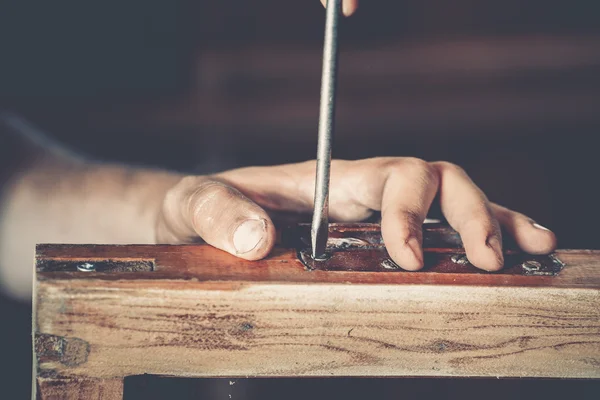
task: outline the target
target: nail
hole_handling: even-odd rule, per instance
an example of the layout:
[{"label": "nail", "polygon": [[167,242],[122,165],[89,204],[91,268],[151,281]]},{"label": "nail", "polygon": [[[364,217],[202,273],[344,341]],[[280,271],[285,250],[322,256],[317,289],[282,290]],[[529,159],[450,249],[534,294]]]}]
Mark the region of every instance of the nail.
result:
[{"label": "nail", "polygon": [[414,255],[416,260],[422,265],[423,263],[423,258],[421,250],[419,241],[414,237],[412,237],[406,241],[407,246],[410,248]]},{"label": "nail", "polygon": [[534,222],[532,225],[536,228],[542,230],[546,231],[550,231],[549,229]]},{"label": "nail", "polygon": [[493,236],[488,239],[487,244],[495,253],[498,260],[500,264],[503,264],[504,262],[502,250],[502,246],[500,242],[497,237]]},{"label": "nail", "polygon": [[234,232],[233,239],[233,243],[237,254],[245,254],[256,248],[264,239],[266,232],[266,221],[262,219],[250,219],[241,223]]},{"label": "nail", "polygon": [[349,16],[349,15],[352,11],[350,7],[350,6],[349,2],[345,1],[342,1],[342,11],[344,15],[345,16]]}]

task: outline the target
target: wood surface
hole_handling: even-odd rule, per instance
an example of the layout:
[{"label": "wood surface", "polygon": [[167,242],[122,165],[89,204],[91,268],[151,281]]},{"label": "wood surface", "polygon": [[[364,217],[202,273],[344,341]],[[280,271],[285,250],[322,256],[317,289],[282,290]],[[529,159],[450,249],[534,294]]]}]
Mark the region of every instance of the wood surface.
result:
[{"label": "wood surface", "polygon": [[598,290],[600,286],[600,250],[562,250],[557,253],[560,260],[567,265],[557,277],[531,277],[480,272],[467,274],[441,274],[424,271],[415,272],[399,271],[358,272],[336,271],[312,271],[308,273],[293,248],[275,248],[269,257],[257,262],[243,260],[206,245],[38,245],[37,250],[38,266],[49,260],[55,263],[61,261],[68,265],[75,265],[86,262],[102,262],[108,260],[127,262],[134,266],[144,266],[150,263],[154,265],[154,270],[150,272],[90,273],[83,275],[79,272],[37,272],[37,281],[42,282],[47,280],[61,279],[140,280],[186,280],[209,281],[307,283],[401,284],[464,285],[534,286],[562,288],[589,288]]},{"label": "wood surface", "polygon": [[[141,374],[193,377],[423,376],[600,378],[600,251],[560,250],[556,254],[566,265],[558,276],[527,276],[486,273],[382,272],[308,271],[298,259],[295,249],[277,248],[269,258],[258,262],[246,262],[206,245],[164,246],[97,246],[39,245],[37,259],[38,271],[35,285],[34,328],[38,383],[42,388],[44,379],[112,379]],[[58,268],[86,262],[110,265],[126,262],[123,272],[51,272],[51,266]]]},{"label": "wood surface", "polygon": [[60,380],[56,379],[39,378],[37,381],[39,397],[40,400],[119,400],[123,399],[123,379],[64,379]]}]

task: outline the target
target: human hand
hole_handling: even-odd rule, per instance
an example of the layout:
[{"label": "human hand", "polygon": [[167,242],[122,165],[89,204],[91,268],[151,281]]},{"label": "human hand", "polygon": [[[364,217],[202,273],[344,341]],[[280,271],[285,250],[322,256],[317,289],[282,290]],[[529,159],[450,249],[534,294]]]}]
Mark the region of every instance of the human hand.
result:
[{"label": "human hand", "polygon": [[[417,270],[423,267],[422,224],[438,192],[441,210],[451,226],[460,234],[469,260],[475,266],[492,272],[503,267],[501,225],[514,237],[517,244],[525,251],[532,254],[547,254],[554,250],[557,242],[554,234],[523,215],[488,201],[485,195],[459,166],[444,162],[428,162],[413,158],[373,158],[355,161],[333,160],[331,169],[330,216],[332,220],[345,222],[365,220],[376,211],[381,211],[383,240],[392,259],[405,270]],[[267,256],[274,245],[276,236],[273,222],[266,210],[310,213],[313,207],[315,176],[315,160],[302,163],[268,167],[253,167],[233,170],[212,176],[185,177],[167,192],[158,221],[156,236],[160,243],[189,243],[201,238],[207,243],[244,259],[257,260]]]},{"label": "human hand", "polygon": [[[356,10],[358,6],[358,0],[343,0],[342,3],[342,11],[345,16],[349,16],[353,14]],[[326,6],[327,0],[321,0],[322,6]]]}]

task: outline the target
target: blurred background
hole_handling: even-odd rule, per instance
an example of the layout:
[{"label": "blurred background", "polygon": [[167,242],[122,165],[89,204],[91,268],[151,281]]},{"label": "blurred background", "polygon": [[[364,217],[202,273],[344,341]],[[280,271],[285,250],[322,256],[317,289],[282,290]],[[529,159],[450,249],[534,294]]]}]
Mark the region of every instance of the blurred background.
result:
[{"label": "blurred background", "polygon": [[[315,158],[316,150],[324,13],[318,0],[270,0],[242,1],[167,0],[80,2],[41,2],[0,0],[0,108],[18,113],[67,146],[97,158],[203,174],[241,166],[294,162]],[[448,160],[463,166],[492,200],[525,213],[556,232],[561,248],[599,248],[595,229],[600,218],[596,160],[600,118],[600,4],[594,0],[560,0],[409,0],[397,1],[363,0],[356,15],[341,24],[337,124],[333,155],[337,158],[355,159],[376,156],[413,156],[431,160]],[[0,315],[3,321],[1,372],[2,387],[16,399],[28,397],[30,382],[30,305],[1,298]]]}]

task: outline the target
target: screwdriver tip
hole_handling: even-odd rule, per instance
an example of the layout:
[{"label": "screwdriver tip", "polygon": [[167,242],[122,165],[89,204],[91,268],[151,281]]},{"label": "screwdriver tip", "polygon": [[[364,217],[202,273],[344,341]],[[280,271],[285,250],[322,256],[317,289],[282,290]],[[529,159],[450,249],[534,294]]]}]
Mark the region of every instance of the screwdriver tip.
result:
[{"label": "screwdriver tip", "polygon": [[315,260],[322,260],[327,258],[326,253],[326,248],[328,237],[328,220],[324,218],[319,221],[315,221],[311,231],[312,257]]}]

